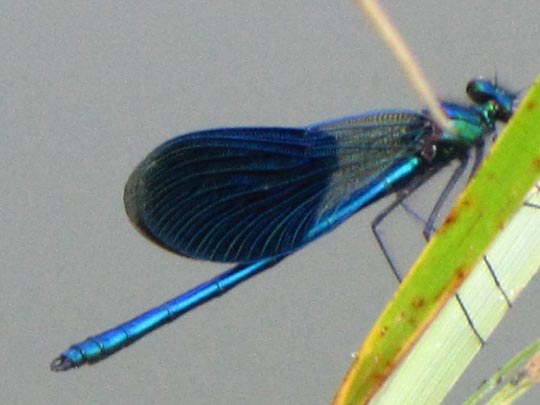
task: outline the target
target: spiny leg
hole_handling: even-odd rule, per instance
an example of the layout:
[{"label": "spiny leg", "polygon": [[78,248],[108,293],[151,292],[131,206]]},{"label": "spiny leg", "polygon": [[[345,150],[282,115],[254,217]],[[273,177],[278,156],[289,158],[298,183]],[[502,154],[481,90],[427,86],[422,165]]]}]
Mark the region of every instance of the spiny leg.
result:
[{"label": "spiny leg", "polygon": [[[408,189],[397,194],[397,198],[376,217],[371,225],[372,230],[379,247],[397,280],[401,283],[402,279],[389,253],[379,232],[378,227],[395,208],[399,205],[403,206],[408,213],[420,221],[425,222],[425,226],[422,233],[427,243],[434,232],[434,222],[448,196],[459,179],[463,174],[467,166],[469,158],[467,154],[461,161],[459,165],[454,171],[441,194],[438,198],[426,222],[415,212],[405,204],[405,200],[416,191],[423,181],[420,181]],[[485,341],[477,329],[461,298],[456,293],[455,297],[464,314],[469,325],[481,344],[485,344]],[[473,168],[475,170],[478,166],[478,162],[481,156],[478,152],[475,157]],[[500,286],[497,279],[496,284]]]},{"label": "spiny leg", "polygon": [[512,303],[509,297],[504,289],[503,289],[499,279],[498,278],[495,272],[495,270],[490,261],[488,260],[487,255],[483,255],[483,260],[487,267],[496,286],[499,290],[504,298],[509,308],[513,307],[512,306]]},{"label": "spiny leg", "polygon": [[[380,225],[397,206],[402,205],[405,199],[414,193],[414,191],[423,183],[419,181],[410,188],[399,192],[397,192],[395,200],[374,218],[371,224],[372,232],[385,258],[392,271],[399,283],[401,284],[402,278],[390,255],[388,250],[385,245],[382,237],[378,229]],[[418,215],[414,213],[417,218],[421,219]]]},{"label": "spiny leg", "polygon": [[433,208],[430,213],[426,222],[422,233],[426,242],[430,240],[435,230],[436,230],[434,225],[435,221],[441,210],[443,205],[459,179],[463,174],[467,166],[469,159],[469,155],[466,155],[460,162],[459,166],[455,169],[440,195],[437,200]]},{"label": "spiny leg", "polygon": [[[488,259],[487,255],[483,255],[483,260],[495,283],[495,284],[500,291],[510,309],[512,306],[512,302],[510,298],[502,286],[493,266]],[[522,203],[524,207],[529,207],[535,209],[540,209],[540,205],[539,204],[528,202],[530,201],[526,201]],[[536,182],[535,186],[540,194],[540,184]]]}]

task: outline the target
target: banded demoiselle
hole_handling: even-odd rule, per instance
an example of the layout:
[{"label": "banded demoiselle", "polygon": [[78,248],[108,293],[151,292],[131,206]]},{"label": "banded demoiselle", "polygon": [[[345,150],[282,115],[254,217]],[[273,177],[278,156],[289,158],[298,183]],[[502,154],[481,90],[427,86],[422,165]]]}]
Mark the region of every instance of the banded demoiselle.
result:
[{"label": "banded demoiselle", "polygon": [[182,256],[210,261],[238,263],[232,269],[121,325],[73,345],[51,363],[51,370],[60,371],[99,361],[194,308],[220,295],[251,277],[269,268],[312,241],[329,232],[361,209],[390,194],[396,193],[398,201],[452,161],[460,160],[458,170],[466,165],[472,150],[482,152],[486,137],[493,133],[497,122],[507,122],[513,113],[516,95],[488,80],[474,78],[467,86],[467,94],[474,104],[466,105],[444,102],[440,104],[453,125],[453,131],[444,131],[431,119],[429,113],[404,110],[382,110],[320,123],[301,128],[260,127],[226,128],[200,131],[174,138],[155,149],[136,167],[126,184],[124,195],[126,212],[137,229],[156,244]]}]

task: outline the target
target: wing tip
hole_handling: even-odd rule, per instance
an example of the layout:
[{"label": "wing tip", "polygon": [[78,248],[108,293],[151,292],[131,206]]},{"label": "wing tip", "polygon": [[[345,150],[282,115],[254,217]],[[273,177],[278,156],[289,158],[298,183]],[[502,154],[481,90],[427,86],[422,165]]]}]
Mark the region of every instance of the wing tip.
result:
[{"label": "wing tip", "polygon": [[139,229],[141,223],[140,212],[140,192],[144,187],[144,181],[140,175],[140,164],[130,175],[124,189],[124,205],[126,213],[131,223],[138,229]]}]

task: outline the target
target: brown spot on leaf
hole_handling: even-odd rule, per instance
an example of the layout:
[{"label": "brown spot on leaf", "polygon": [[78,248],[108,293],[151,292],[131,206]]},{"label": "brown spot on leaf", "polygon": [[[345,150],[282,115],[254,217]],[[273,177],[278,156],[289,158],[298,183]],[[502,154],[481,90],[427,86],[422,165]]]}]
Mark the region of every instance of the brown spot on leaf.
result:
[{"label": "brown spot on leaf", "polygon": [[425,298],[423,297],[416,297],[412,300],[411,304],[413,308],[417,309],[422,308],[425,304]]},{"label": "brown spot on leaf", "polygon": [[535,172],[540,171],[540,156],[539,158],[538,156],[534,158],[532,162]]},{"label": "brown spot on leaf", "polygon": [[463,280],[465,277],[465,273],[462,269],[458,269],[456,272],[456,276],[457,280]]},{"label": "brown spot on leaf", "polygon": [[442,225],[441,230],[442,231],[447,227],[449,226],[457,220],[457,215],[454,210],[448,216]]}]

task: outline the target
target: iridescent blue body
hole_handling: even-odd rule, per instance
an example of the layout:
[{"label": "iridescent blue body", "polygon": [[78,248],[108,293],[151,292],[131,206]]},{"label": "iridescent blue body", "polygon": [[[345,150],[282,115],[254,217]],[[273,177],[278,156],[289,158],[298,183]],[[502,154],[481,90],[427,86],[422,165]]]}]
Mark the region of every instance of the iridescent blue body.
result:
[{"label": "iridescent blue body", "polygon": [[403,110],[378,111],[321,123],[302,128],[229,128],[201,131],[174,138],[155,149],[136,168],[127,182],[124,195],[126,211],[132,223],[147,237],[162,247],[184,256],[213,261],[239,263],[229,271],[117,327],[73,345],[52,362],[51,369],[58,371],[97,361],[130,344],[153,330],[270,267],[310,242],[333,229],[359,210],[387,195],[402,190],[412,190],[452,160],[466,161],[472,148],[482,148],[485,138],[493,132],[497,121],[506,122],[512,115],[515,95],[489,81],[478,79],[470,82],[466,90],[474,105],[441,104],[454,126],[453,132],[442,131],[426,113]]}]

